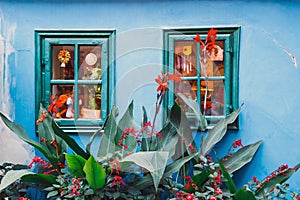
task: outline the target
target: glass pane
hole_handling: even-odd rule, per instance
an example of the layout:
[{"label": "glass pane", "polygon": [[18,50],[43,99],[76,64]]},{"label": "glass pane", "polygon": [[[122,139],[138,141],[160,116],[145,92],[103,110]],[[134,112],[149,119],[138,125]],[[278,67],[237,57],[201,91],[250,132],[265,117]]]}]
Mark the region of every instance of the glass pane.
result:
[{"label": "glass pane", "polygon": [[68,80],[73,79],[74,79],[74,46],[59,45],[56,45],[52,46],[52,79]]},{"label": "glass pane", "polygon": [[224,52],[224,41],[218,40],[215,44],[212,49],[207,49],[205,53],[204,52],[202,49],[201,54],[201,76],[205,76],[206,73],[208,77],[213,76],[224,76],[224,62],[223,58]]},{"label": "glass pane", "polygon": [[[194,100],[197,99],[197,81],[193,80],[189,81],[187,81],[175,82],[175,94],[180,93],[184,94],[186,97]],[[188,109],[190,108],[183,102],[181,98],[175,96],[175,102],[177,102],[185,112],[190,112],[192,111]]]},{"label": "glass pane", "polygon": [[[205,110],[205,115],[208,116],[219,116],[224,114],[224,82],[219,80],[217,81],[208,81],[207,83],[208,87],[206,88],[206,82],[207,81],[201,81],[201,106],[202,110]],[[206,89],[207,89],[207,93],[206,90]]]},{"label": "glass pane", "polygon": [[101,94],[101,85],[80,85],[79,88],[79,100],[78,104],[79,108],[79,118],[90,119],[100,119],[101,115],[100,111],[101,109],[101,103],[102,99]]},{"label": "glass pane", "polygon": [[55,104],[53,111],[52,109],[54,119],[55,118],[74,118],[74,109],[73,105],[74,101],[73,89],[73,85],[53,85],[52,88],[52,93],[53,97],[52,101],[56,103]]},{"label": "glass pane", "polygon": [[101,52],[102,50],[101,45],[85,45],[79,47],[80,56],[79,63],[80,67],[79,68],[79,79],[84,80],[100,80],[101,76]]},{"label": "glass pane", "polygon": [[174,54],[175,52],[174,59],[174,70],[175,72],[180,74],[183,76],[196,76],[196,43],[193,41],[187,41],[181,40],[183,41],[175,41]]}]

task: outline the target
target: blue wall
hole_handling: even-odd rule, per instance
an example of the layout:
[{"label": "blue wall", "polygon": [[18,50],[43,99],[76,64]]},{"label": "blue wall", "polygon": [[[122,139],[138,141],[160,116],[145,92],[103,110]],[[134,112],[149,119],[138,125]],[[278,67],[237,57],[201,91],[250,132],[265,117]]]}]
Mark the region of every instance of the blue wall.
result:
[{"label": "blue wall", "polygon": [[[3,39],[10,42],[15,51],[5,57],[9,62],[1,67],[9,68],[9,75],[1,78],[8,80],[10,88],[11,106],[10,110],[15,121],[23,125],[28,132],[34,136],[34,82],[34,31],[45,29],[113,29],[117,30],[116,63],[116,103],[122,113],[131,99],[135,99],[138,114],[142,105],[146,106],[150,113],[154,113],[155,87],[154,78],[159,74],[162,68],[162,28],[179,27],[195,27],[241,26],[240,75],[239,101],[245,104],[240,115],[240,130],[236,132],[230,132],[219,146],[217,152],[225,154],[232,142],[239,137],[245,145],[263,139],[264,142],[254,159],[247,167],[237,174],[240,186],[250,180],[254,175],[261,179],[282,164],[293,166],[300,161],[299,141],[300,135],[300,125],[299,121],[300,107],[300,71],[291,58],[300,58],[300,28],[299,24],[300,12],[300,2],[294,1],[256,1],[249,3],[244,1],[113,1],[69,1],[45,1],[0,1],[0,33]],[[290,184],[300,188],[300,176],[299,172],[291,179]],[[0,100],[2,110],[5,97],[2,92]],[[83,137],[82,142],[86,142]]]}]

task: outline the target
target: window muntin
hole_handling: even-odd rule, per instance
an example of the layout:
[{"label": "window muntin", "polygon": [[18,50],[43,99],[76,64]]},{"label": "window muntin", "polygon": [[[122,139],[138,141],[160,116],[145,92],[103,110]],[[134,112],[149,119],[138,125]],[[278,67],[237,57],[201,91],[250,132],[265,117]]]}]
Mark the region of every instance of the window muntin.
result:
[{"label": "window muntin", "polygon": [[[41,103],[47,108],[51,95],[62,98],[64,103],[64,108],[58,112],[58,116],[54,115],[56,121],[66,132],[91,132],[95,129],[103,124],[113,103],[112,98],[112,90],[107,90],[114,87],[114,38],[112,38],[114,31],[102,32],[85,32],[85,34],[73,32],[53,32],[52,34],[48,32],[41,32],[37,31],[36,35],[37,45],[37,54],[39,58],[37,61],[36,79],[41,81],[37,84],[37,103]],[[70,59],[65,63],[58,59],[58,55],[62,50],[70,52]]]},{"label": "window muntin", "polygon": [[[197,101],[208,122],[210,128],[214,126],[218,121],[226,116],[234,110],[238,108],[238,76],[239,28],[216,28],[218,31],[215,46],[210,50],[204,51],[199,44],[194,41],[196,34],[200,34],[201,40],[205,41],[206,36],[209,29],[177,29],[164,31],[164,70],[172,73],[179,74],[182,78],[181,83],[175,83],[171,86],[174,92],[169,92],[166,106],[170,107],[174,102],[178,102],[181,107],[185,110],[187,115],[191,122],[191,127],[193,128],[195,117],[189,109],[176,94],[183,93],[187,97]],[[237,122],[231,127],[237,129]]]}]

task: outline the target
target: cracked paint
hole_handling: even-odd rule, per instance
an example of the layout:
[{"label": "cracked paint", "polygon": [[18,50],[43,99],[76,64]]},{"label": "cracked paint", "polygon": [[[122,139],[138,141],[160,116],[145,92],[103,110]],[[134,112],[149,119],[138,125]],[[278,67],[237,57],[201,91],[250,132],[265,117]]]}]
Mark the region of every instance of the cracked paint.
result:
[{"label": "cracked paint", "polygon": [[[10,77],[12,77],[9,71],[10,67],[8,63],[8,58],[11,54],[16,52],[13,45],[14,43],[14,34],[17,27],[16,24],[7,24],[4,20],[0,9],[0,111],[6,115],[13,120],[15,115],[14,106],[14,102],[11,97],[10,92]],[[34,156],[34,152],[33,148],[29,145],[25,143],[6,127],[2,120],[0,120],[0,153],[1,151],[0,160],[0,164],[6,162],[25,164],[30,162],[31,158]]]}]

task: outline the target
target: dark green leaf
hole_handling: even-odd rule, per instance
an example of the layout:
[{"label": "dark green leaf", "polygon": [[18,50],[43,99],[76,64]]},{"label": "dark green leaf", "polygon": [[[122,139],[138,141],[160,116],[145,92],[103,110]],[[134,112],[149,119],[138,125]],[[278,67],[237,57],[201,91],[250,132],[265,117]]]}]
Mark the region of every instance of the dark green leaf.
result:
[{"label": "dark green leaf", "polygon": [[245,189],[246,188],[243,188],[239,190],[235,193],[234,198],[236,200],[256,200],[256,198],[254,194],[250,191]]},{"label": "dark green leaf", "polygon": [[56,135],[63,139],[73,151],[77,154],[82,156],[83,158],[88,159],[90,155],[89,153],[84,151],[73,138],[68,135],[69,134],[64,133],[62,129],[58,126],[54,120],[52,120],[52,126],[54,131]]},{"label": "dark green leaf", "polygon": [[228,172],[224,166],[221,161],[218,160],[218,162],[219,164],[223,175],[226,179],[225,184],[229,190],[232,194],[236,193],[237,190],[233,180],[231,177],[231,176]]},{"label": "dark green leaf", "polygon": [[80,155],[66,154],[66,159],[68,166],[70,172],[73,176],[83,178],[85,174],[84,173],[83,168],[86,162],[86,160],[82,157]]},{"label": "dark green leaf", "polygon": [[105,180],[106,174],[104,168],[95,160],[93,156],[89,156],[91,157],[87,160],[83,169],[86,175],[86,179],[89,184],[90,187],[95,190],[103,188],[105,184]]},{"label": "dark green leaf", "polygon": [[29,174],[27,175],[22,176],[22,178],[21,178],[24,182],[28,182],[33,183],[42,184],[46,186],[50,186],[50,185],[58,183],[56,181],[56,176],[43,174]]}]

